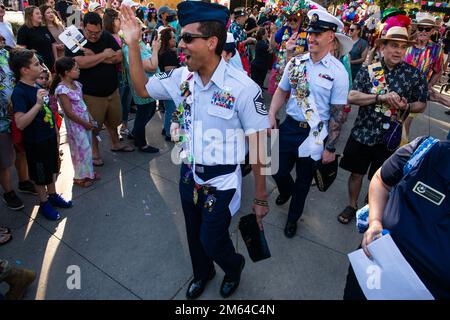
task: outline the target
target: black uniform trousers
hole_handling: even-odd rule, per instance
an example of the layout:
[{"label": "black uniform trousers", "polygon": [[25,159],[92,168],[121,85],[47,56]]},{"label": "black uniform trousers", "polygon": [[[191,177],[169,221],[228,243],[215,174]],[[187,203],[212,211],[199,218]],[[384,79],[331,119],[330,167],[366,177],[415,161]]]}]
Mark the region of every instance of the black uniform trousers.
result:
[{"label": "black uniform trousers", "polygon": [[[221,191],[210,188],[203,187],[197,190],[197,200],[195,204],[194,199],[194,191],[196,187],[191,169],[188,165],[182,164],[181,169],[179,188],[186,226],[187,237],[193,270],[195,280],[206,280],[214,269],[214,261],[222,268],[226,275],[233,279],[237,279],[239,275],[242,262],[242,256],[237,254],[230,237],[229,230],[231,219],[231,214],[229,209],[229,205],[234,195],[236,189],[232,189]],[[198,176],[205,181],[215,177],[235,171],[236,165],[220,165],[216,166],[201,166],[205,173],[196,172]]]},{"label": "black uniform trousers", "polygon": [[[313,179],[313,166],[315,162],[311,157],[298,158],[298,148],[307,138],[310,130],[309,126],[305,127],[301,127],[299,122],[288,116],[285,121],[279,126],[279,168],[277,173],[273,177],[277,185],[280,195],[285,196],[292,196],[289,208],[288,221],[295,222],[300,218],[303,212],[305,201]],[[290,173],[295,165],[296,167],[296,180],[294,181]]]}]

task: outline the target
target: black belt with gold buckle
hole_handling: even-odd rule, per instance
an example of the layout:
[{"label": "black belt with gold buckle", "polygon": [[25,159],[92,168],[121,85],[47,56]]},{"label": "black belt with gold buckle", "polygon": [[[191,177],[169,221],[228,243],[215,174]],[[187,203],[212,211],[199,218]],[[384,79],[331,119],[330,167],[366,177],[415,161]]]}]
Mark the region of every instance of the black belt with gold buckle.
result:
[{"label": "black belt with gold buckle", "polygon": [[292,117],[288,115],[287,114],[287,119],[288,119],[292,122],[296,124],[296,126],[300,127],[301,128],[308,129],[309,127],[309,126],[308,122],[302,121],[298,121],[296,120]]}]

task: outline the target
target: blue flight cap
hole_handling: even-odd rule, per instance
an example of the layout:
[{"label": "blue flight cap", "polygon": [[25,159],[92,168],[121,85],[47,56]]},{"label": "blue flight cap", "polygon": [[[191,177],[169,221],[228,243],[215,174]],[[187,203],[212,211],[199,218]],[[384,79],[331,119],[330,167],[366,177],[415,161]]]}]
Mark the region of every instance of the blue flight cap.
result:
[{"label": "blue flight cap", "polygon": [[178,16],[179,24],[183,27],[189,24],[198,22],[211,21],[217,21],[221,23],[225,26],[227,25],[230,15],[229,9],[224,6],[214,3],[210,3],[199,1],[182,1],[177,6],[178,12]]}]

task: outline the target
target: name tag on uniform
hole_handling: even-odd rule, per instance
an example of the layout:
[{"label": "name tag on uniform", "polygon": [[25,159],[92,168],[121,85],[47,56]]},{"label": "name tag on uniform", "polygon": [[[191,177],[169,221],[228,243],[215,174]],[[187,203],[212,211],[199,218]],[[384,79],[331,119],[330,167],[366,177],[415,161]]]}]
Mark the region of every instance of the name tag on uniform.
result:
[{"label": "name tag on uniform", "polygon": [[437,205],[440,205],[443,201],[445,197],[445,195],[444,194],[429,186],[420,181],[418,181],[414,187],[413,192],[428,200]]},{"label": "name tag on uniform", "polygon": [[221,107],[228,109],[233,109],[235,101],[235,97],[233,96],[232,95],[230,91],[224,90],[218,90],[213,93],[213,95],[211,101],[212,104]]}]

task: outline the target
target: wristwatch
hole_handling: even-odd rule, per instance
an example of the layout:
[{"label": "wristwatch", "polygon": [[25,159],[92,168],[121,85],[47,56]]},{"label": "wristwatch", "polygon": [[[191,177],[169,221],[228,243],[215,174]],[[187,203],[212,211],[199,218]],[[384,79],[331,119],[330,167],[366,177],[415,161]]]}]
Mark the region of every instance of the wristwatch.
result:
[{"label": "wristwatch", "polygon": [[327,145],[326,150],[332,153],[335,153],[336,151],[336,149],[337,148],[328,146]]}]

